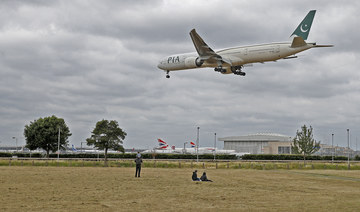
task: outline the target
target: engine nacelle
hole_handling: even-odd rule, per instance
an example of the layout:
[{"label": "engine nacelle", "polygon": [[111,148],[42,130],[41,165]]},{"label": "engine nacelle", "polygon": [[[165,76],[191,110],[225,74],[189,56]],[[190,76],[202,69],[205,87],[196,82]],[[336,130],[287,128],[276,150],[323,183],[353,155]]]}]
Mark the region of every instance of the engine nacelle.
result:
[{"label": "engine nacelle", "polygon": [[187,57],[185,60],[185,67],[188,68],[194,68],[201,67],[201,65],[205,62],[203,61],[202,61],[197,57],[198,58],[194,57]]}]

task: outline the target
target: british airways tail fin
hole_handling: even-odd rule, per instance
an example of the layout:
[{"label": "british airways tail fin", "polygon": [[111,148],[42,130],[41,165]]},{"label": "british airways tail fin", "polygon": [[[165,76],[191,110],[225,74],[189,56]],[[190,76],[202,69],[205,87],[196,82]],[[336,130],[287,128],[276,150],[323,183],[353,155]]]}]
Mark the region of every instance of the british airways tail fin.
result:
[{"label": "british airways tail fin", "polygon": [[162,149],[166,149],[168,146],[168,144],[164,141],[160,139],[158,139],[159,148]]},{"label": "british airways tail fin", "polygon": [[308,36],[316,11],[317,10],[311,10],[302,21],[291,35],[290,37],[294,35],[295,35],[302,38],[303,40],[307,40]]}]

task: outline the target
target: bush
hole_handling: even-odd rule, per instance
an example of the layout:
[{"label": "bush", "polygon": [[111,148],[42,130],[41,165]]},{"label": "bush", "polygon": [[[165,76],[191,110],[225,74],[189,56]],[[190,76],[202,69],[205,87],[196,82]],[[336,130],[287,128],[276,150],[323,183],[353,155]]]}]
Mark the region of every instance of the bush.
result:
[{"label": "bush", "polygon": [[[279,155],[261,154],[258,155],[254,154],[246,154],[248,155],[243,155],[241,158],[244,160],[303,160],[303,155],[292,155],[288,154],[284,155]],[[330,156],[325,156],[313,155],[309,155],[311,156],[306,156],[306,160],[332,160],[332,157]],[[334,157],[334,160],[347,160],[347,157],[343,156],[338,156]]]}]

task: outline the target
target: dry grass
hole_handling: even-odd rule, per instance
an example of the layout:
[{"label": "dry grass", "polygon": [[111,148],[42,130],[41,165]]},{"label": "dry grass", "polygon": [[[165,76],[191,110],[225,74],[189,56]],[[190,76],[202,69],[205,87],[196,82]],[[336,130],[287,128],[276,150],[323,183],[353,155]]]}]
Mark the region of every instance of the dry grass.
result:
[{"label": "dry grass", "polygon": [[[190,210],[199,211],[360,211],[360,171],[324,170],[263,170],[241,169],[207,169],[207,175],[215,182],[191,182],[191,175],[193,170],[188,168],[179,169],[175,168],[143,168],[141,178],[134,178],[134,168],[100,167],[28,167],[2,166],[0,170],[0,211],[186,211]],[[204,169],[199,169],[200,173]]]}]

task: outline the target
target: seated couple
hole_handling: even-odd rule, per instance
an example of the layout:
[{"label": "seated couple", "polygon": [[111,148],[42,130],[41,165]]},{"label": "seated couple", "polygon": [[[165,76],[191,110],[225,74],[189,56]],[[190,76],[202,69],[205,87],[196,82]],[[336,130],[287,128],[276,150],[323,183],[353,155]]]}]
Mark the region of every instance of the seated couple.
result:
[{"label": "seated couple", "polygon": [[212,182],[212,180],[209,180],[206,175],[206,172],[203,172],[203,174],[200,178],[200,180],[197,176],[197,171],[196,169],[193,173],[192,178],[193,181],[207,181]]}]

